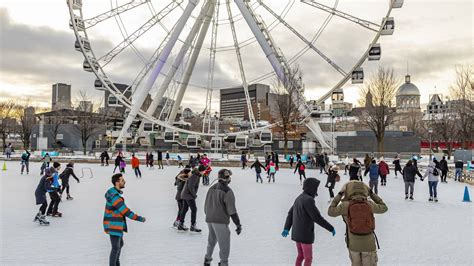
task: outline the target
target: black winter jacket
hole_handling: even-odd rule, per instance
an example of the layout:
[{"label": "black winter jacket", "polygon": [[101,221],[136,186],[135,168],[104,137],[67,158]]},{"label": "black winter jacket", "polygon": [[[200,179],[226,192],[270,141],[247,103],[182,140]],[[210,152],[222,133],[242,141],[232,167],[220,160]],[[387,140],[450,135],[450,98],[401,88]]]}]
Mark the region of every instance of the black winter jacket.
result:
[{"label": "black winter jacket", "polygon": [[444,159],[443,158],[440,162],[440,170],[444,171],[448,171],[448,164],[446,160]]},{"label": "black winter jacket", "polygon": [[200,174],[197,170],[193,170],[191,177],[187,180],[183,187],[181,195],[181,199],[185,200],[189,200],[196,199],[197,197],[197,193],[199,186],[200,179],[201,175]]},{"label": "black winter jacket", "polygon": [[61,173],[59,177],[62,181],[63,185],[69,184],[68,183],[70,175],[71,176],[78,182],[79,182],[79,180],[77,176],[75,174],[73,170],[74,169],[70,167],[66,167],[66,169]]},{"label": "black winter jacket", "polygon": [[38,185],[35,191],[35,195],[36,203],[37,205],[45,203],[47,203],[46,194],[50,186],[50,184],[49,180],[53,177],[44,175],[40,180]]},{"label": "black winter jacket", "polygon": [[461,161],[456,161],[455,164],[455,168],[459,168],[463,169],[463,162]]},{"label": "black winter jacket", "polygon": [[300,243],[309,244],[314,243],[314,223],[316,223],[330,232],[334,230],[333,226],[322,217],[315,204],[314,198],[317,194],[317,189],[320,182],[314,178],[309,178],[305,180],[303,187],[304,192],[297,197],[293,205],[290,209],[287,216],[284,228],[285,230],[289,230],[292,228],[291,236],[292,240]]},{"label": "black winter jacket", "polygon": [[257,172],[258,174],[262,172],[261,168],[265,168],[266,167],[262,165],[259,161],[256,161],[251,165],[250,169],[251,167],[251,169],[255,167],[256,174]]},{"label": "black winter jacket", "polygon": [[349,175],[351,180],[357,180],[359,177],[359,171],[361,167],[359,164],[352,163],[349,168]]},{"label": "black winter jacket", "polygon": [[414,165],[410,165],[412,166],[405,166],[402,172],[403,176],[403,180],[406,182],[415,182],[415,175],[418,175],[421,179],[422,177],[422,176],[419,172],[417,167]]}]

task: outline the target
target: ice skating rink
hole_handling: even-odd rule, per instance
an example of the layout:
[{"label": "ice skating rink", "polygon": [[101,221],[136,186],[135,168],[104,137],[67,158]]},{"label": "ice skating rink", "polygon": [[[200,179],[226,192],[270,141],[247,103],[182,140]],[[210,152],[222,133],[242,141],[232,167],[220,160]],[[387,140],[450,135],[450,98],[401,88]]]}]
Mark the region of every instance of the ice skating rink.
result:
[{"label": "ice skating rink", "polygon": [[[75,164],[75,171],[80,177],[83,166],[92,168],[94,178],[84,177],[79,185],[72,177],[70,181],[72,201],[62,200],[59,210],[64,214],[62,218],[48,218],[52,225],[45,227],[32,222],[39,207],[35,205],[34,192],[39,180],[40,163],[31,163],[30,175],[20,175],[20,162],[10,160],[7,165],[8,170],[0,172],[1,201],[0,238],[0,265],[107,265],[110,248],[109,237],[103,232],[102,221],[105,202],[104,194],[111,185],[112,166],[105,167],[89,164]],[[402,179],[389,175],[386,187],[379,187],[379,194],[388,206],[388,213],[376,216],[376,231],[380,244],[379,265],[474,265],[473,203],[462,203],[464,184],[454,183],[452,179],[438,185],[439,203],[428,203],[428,180],[415,182],[414,201],[404,201],[404,188]],[[171,228],[177,212],[175,196],[174,178],[178,171],[176,166],[150,170],[141,165],[143,179],[137,179],[128,165],[124,193],[127,205],[138,214],[147,217],[146,224],[128,220],[129,233],[123,238],[125,243],[121,256],[122,265],[202,265],[207,242],[207,228],[203,211],[204,200],[208,187],[200,186],[198,194],[198,226],[203,229],[202,234],[180,233]],[[293,265],[296,254],[295,242],[280,236],[287,212],[296,196],[301,192],[298,176],[288,169],[283,169],[276,174],[276,184],[255,184],[255,170],[232,168],[233,178],[230,185],[234,191],[243,231],[239,237],[234,233],[235,226],[231,223],[232,235],[230,265]],[[315,226],[314,265],[350,265],[344,238],[345,227],[341,217],[332,218],[327,215],[329,193],[324,186],[326,177],[315,170],[307,170],[307,176],[322,180],[316,200],[317,206],[325,218],[335,226],[337,233],[335,237],[321,227]],[[336,186],[335,194],[347,180],[349,176],[341,175],[342,179]],[[218,247],[216,247],[213,264],[218,265]],[[213,181],[219,168],[215,167],[210,176]],[[190,212],[185,221],[189,227]]]}]

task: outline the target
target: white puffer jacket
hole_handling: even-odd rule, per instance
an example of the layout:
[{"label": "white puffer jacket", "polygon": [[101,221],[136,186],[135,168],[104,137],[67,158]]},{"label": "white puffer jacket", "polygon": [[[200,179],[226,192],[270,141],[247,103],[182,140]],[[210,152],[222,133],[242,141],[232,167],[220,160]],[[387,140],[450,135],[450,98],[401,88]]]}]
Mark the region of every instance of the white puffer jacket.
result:
[{"label": "white puffer jacket", "polygon": [[436,166],[437,165],[433,162],[430,162],[424,175],[423,178],[426,178],[428,175],[428,181],[439,181],[439,177],[441,173],[441,170],[439,169],[437,169],[438,173],[438,175],[434,175],[433,173]]}]

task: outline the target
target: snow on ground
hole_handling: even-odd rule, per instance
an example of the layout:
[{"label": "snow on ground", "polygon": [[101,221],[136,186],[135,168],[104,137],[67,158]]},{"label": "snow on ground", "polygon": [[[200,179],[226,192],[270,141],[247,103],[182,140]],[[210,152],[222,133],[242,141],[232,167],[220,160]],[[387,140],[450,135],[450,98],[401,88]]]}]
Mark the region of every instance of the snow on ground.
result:
[{"label": "snow on ground", "polygon": [[[75,169],[79,176],[83,167],[92,167],[94,178],[83,177],[79,185],[71,178],[71,193],[75,200],[62,202],[59,206],[64,218],[49,218],[51,226],[43,227],[31,222],[39,207],[35,205],[34,191],[39,180],[40,163],[31,163],[32,172],[28,175],[19,175],[19,161],[9,161],[7,172],[0,172],[1,199],[0,240],[0,265],[29,265],[34,264],[63,265],[107,265],[110,248],[109,238],[102,231],[102,218],[105,201],[104,194],[109,187],[113,166],[103,167],[90,164],[76,164]],[[428,203],[428,185],[426,180],[415,184],[415,201],[404,201],[403,181],[390,175],[387,187],[379,187],[379,193],[390,209],[385,215],[376,215],[376,231],[381,248],[378,252],[380,265],[473,265],[473,204],[462,202],[464,185],[452,182],[438,185],[440,203]],[[201,186],[198,195],[198,224],[203,230],[203,234],[179,233],[170,228],[176,214],[174,177],[179,169],[169,166],[163,170],[150,170],[142,165],[143,179],[136,179],[128,166],[126,176],[127,183],[124,193],[127,204],[133,211],[148,218],[145,224],[128,220],[129,233],[124,236],[125,245],[122,251],[121,260],[123,265],[202,265],[207,242],[207,228],[204,220],[203,205],[207,188]],[[277,175],[275,184],[256,184],[254,171],[233,168],[233,179],[231,185],[237,198],[237,207],[243,226],[243,232],[239,237],[234,233],[235,226],[231,224],[232,236],[230,263],[234,265],[293,265],[296,254],[295,243],[288,238],[284,239],[280,235],[288,209],[301,191],[298,178],[290,169],[282,169]],[[349,265],[348,253],[344,241],[345,226],[341,218],[329,218],[327,212],[329,194],[322,184],[316,202],[322,214],[335,226],[337,233],[335,237],[316,225],[316,238],[314,246],[314,265]],[[308,170],[307,176],[320,178],[325,183],[326,177],[315,170]],[[341,182],[337,184],[335,192],[346,182],[349,176],[342,176]],[[214,262],[218,262],[218,246],[214,254]],[[211,180],[216,178],[217,166],[211,176]]]}]

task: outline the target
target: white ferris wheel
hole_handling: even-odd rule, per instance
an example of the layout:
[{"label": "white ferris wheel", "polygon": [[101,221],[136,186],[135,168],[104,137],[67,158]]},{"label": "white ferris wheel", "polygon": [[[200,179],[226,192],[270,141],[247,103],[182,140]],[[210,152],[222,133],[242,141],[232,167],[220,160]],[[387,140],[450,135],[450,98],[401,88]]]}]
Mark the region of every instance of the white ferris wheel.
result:
[{"label": "white ferris wheel", "polygon": [[[331,83],[324,94],[311,102],[306,99],[303,90],[289,96],[296,103],[303,122],[315,136],[322,148],[329,148],[328,140],[317,122],[321,113],[316,108],[350,81],[354,84],[363,83],[364,77],[363,65],[366,60],[380,60],[381,54],[380,36],[393,34],[395,27],[394,19],[391,14],[393,8],[402,8],[403,0],[370,1],[308,0],[265,1],[261,0],[171,0],[167,1],[149,0],[113,0],[107,1],[67,0],[71,19],[69,23],[76,36],[75,48],[84,54],[83,70],[96,74],[94,85],[97,89],[106,90],[118,101],[129,110],[116,143],[125,143],[130,126],[138,119],[142,121],[138,129],[137,137],[145,130],[147,122],[164,128],[164,142],[176,142],[180,132],[187,136],[186,145],[191,148],[196,147],[202,138],[209,138],[214,146],[221,146],[223,137],[235,136],[236,146],[246,147],[249,135],[257,136],[263,144],[272,142],[271,124],[258,123],[253,113],[248,88],[249,84],[277,79],[284,82],[293,64],[304,64],[317,65],[318,77],[325,76]],[[212,104],[219,89],[243,87],[248,111],[249,130],[238,132],[211,132],[210,125]],[[194,95],[196,103],[205,105],[202,131],[187,130],[174,125],[178,111],[187,95]],[[339,58],[338,42],[354,43],[350,58]],[[149,94],[152,100],[146,109],[142,106]],[[350,40],[353,36],[363,36],[362,41]],[[118,88],[117,82],[128,84],[126,88]],[[227,74],[233,77],[223,80],[220,75]],[[162,104],[161,112],[157,114],[157,107]],[[312,76],[312,72],[306,74]]]}]

